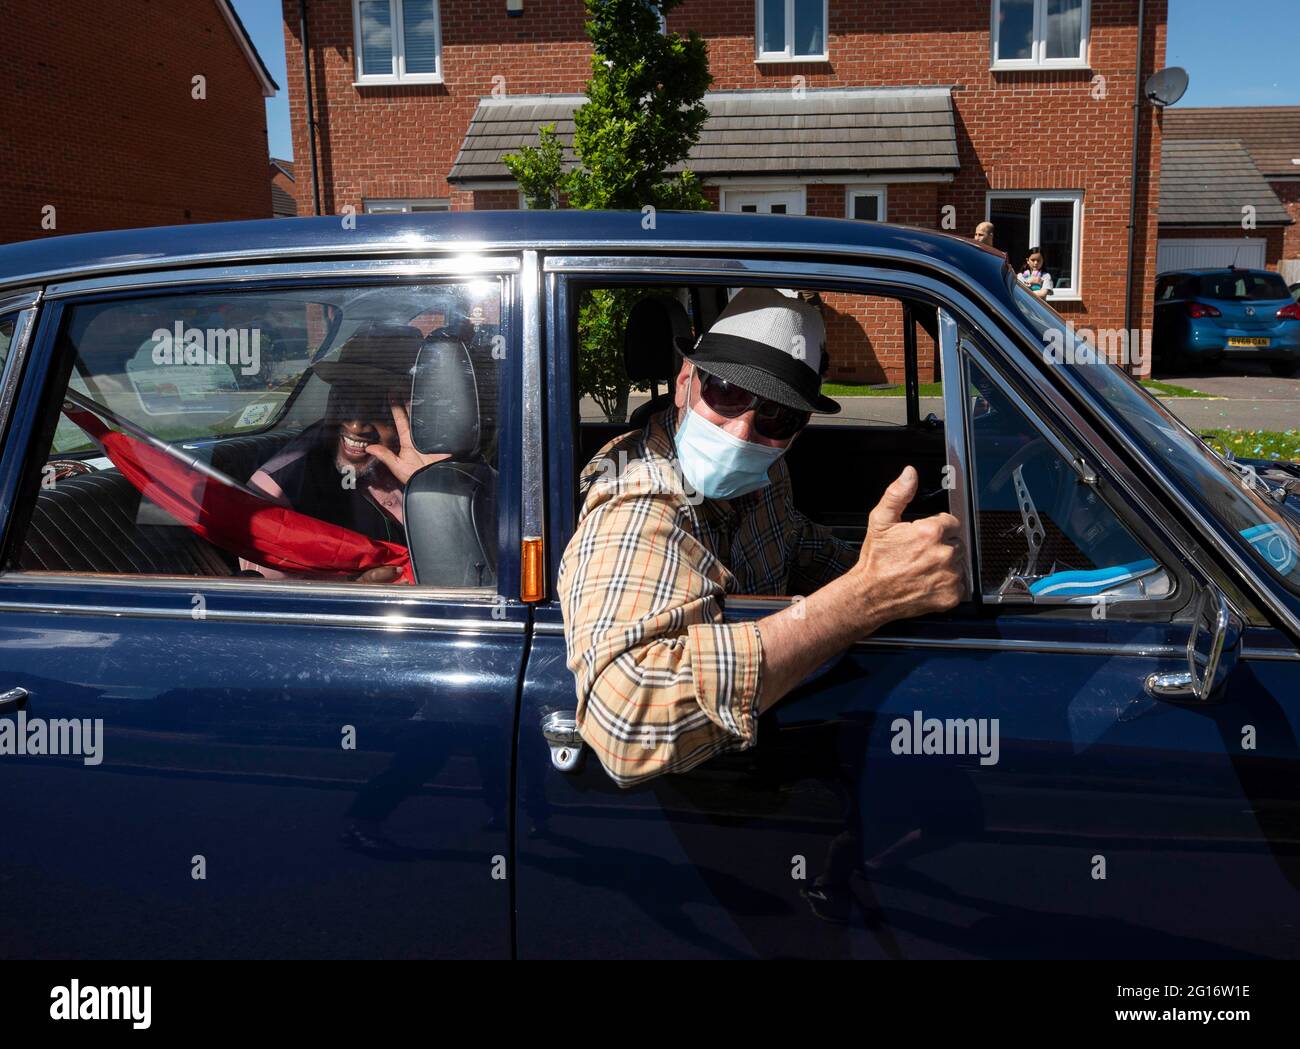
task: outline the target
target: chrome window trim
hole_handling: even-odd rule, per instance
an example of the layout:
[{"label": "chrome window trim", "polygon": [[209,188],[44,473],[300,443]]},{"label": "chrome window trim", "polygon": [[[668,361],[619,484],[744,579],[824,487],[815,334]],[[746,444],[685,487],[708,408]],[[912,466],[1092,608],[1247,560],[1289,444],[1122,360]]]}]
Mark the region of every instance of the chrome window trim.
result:
[{"label": "chrome window trim", "polygon": [[189,284],[212,283],[228,283],[321,277],[388,277],[461,276],[491,274],[511,274],[519,272],[520,264],[518,257],[469,253],[449,258],[391,260],[385,259],[256,265],[189,268],[93,278],[49,285],[46,298],[61,298],[92,293],[127,290],[145,290]]},{"label": "chrome window trim", "polygon": [[328,262],[351,256],[366,256],[375,261],[397,260],[418,261],[432,255],[500,255],[532,250],[564,257],[602,260],[606,271],[616,258],[611,252],[633,252],[631,258],[644,259],[646,254],[736,256],[770,253],[787,255],[842,256],[850,260],[876,259],[887,265],[903,263],[938,272],[963,287],[972,288],[968,275],[927,253],[832,242],[800,242],[758,241],[743,243],[709,240],[599,239],[538,241],[534,239],[483,241],[434,240],[412,235],[400,242],[317,245],[175,255],[168,258],[135,258],[45,270],[0,281],[0,289],[118,274],[158,272],[162,266],[173,273],[204,265],[274,263],[287,259]]},{"label": "chrome window trim", "polygon": [[958,520],[969,600],[980,600],[974,569],[974,558],[977,552],[974,519],[973,492],[968,480],[971,465],[968,455],[970,438],[966,391],[967,385],[957,321],[946,308],[938,308],[937,316],[944,410],[947,420],[944,426],[946,463],[950,471],[949,509]]},{"label": "chrome window trim", "polygon": [[43,295],[40,288],[31,288],[24,291],[12,293],[4,296],[0,296],[0,313],[6,313],[12,310],[37,305]]},{"label": "chrome window trim", "polygon": [[[381,615],[326,613],[265,612],[245,610],[221,610],[208,608],[201,621],[276,623],[290,625],[332,626],[400,631],[423,630],[471,634],[494,633],[524,633],[528,627],[525,619],[452,619],[391,614]],[[88,604],[29,603],[0,601],[0,613],[15,612],[81,616],[85,615],[144,619],[193,620],[191,608],[166,609],[143,606],[115,606]]]},{"label": "chrome window trim", "polygon": [[[14,333],[6,360],[0,374],[0,439],[7,431],[7,423],[17,391],[19,379],[32,341],[40,297],[38,292],[33,298],[14,297],[13,301],[20,304]],[[0,312],[10,312],[3,307],[8,300],[2,300],[0,304]]]},{"label": "chrome window trim", "polygon": [[535,250],[524,250],[523,265],[519,281],[522,358],[521,395],[522,399],[521,514],[521,540],[540,539],[544,535],[545,503],[543,480],[545,448],[543,395],[541,377],[541,271],[539,255]]},{"label": "chrome window trim", "polygon": [[396,605],[415,606],[437,601],[476,602],[491,608],[501,595],[499,589],[483,587],[457,589],[408,587],[389,584],[366,584],[337,581],[265,580],[260,582],[238,577],[177,576],[25,571],[9,570],[0,573],[0,602],[7,590],[34,585],[83,589],[89,584],[99,587],[137,589],[144,586],[193,594],[200,591],[299,597],[344,597],[386,600]]}]

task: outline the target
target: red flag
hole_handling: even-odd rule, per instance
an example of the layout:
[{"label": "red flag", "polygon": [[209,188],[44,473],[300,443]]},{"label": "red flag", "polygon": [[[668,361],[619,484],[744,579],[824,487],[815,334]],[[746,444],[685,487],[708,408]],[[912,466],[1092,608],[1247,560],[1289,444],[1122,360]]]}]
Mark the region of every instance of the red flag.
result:
[{"label": "red flag", "polygon": [[229,553],[279,570],[335,573],[342,577],[353,577],[371,568],[390,566],[399,568],[398,583],[413,583],[409,550],[401,544],[373,539],[358,532],[320,520],[219,481],[185,465],[176,458],[134,437],[107,429],[92,413],[64,408],[64,413],[100,445],[110,460],[142,494],[191,530]]}]

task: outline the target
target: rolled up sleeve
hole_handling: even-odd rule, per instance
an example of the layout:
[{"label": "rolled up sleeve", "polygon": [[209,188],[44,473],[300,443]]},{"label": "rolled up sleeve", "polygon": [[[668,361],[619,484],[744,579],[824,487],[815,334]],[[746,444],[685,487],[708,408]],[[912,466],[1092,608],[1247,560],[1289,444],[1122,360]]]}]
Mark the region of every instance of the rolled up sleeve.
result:
[{"label": "rolled up sleeve", "polygon": [[568,665],[576,678],[578,730],[613,780],[625,788],[666,773],[687,771],[721,752],[748,748],[756,742],[756,705],[761,684],[762,644],[756,623],[723,623],[724,570],[691,530],[689,512],[669,489],[631,492],[618,484],[590,492],[582,517],[560,564],[558,587],[564,616]]}]

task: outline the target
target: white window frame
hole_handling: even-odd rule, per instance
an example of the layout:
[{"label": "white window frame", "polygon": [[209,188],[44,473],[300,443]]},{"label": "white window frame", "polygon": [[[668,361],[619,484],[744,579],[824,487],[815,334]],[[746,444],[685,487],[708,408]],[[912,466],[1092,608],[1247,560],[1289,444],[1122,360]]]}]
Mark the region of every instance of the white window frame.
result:
[{"label": "white window frame", "polygon": [[728,208],[729,196],[733,204],[736,197],[757,196],[793,195],[798,198],[798,211],[786,211],[786,215],[807,216],[807,194],[806,187],[802,185],[765,185],[751,186],[737,185],[724,187],[720,189],[719,211],[726,213],[740,213]]},{"label": "white window frame", "polygon": [[887,221],[887,187],[883,185],[866,185],[862,186],[848,186],[846,189],[845,218],[854,219],[854,202],[857,197],[871,196],[878,198],[878,216],[876,220],[882,222]]},{"label": "white window frame", "polygon": [[1046,22],[1047,0],[1034,0],[1034,21],[1032,55],[1030,59],[1003,59],[999,57],[999,16],[1002,0],[992,0],[990,32],[990,68],[996,70],[1033,69],[1089,69],[1090,16],[1091,0],[1082,0],[1081,35],[1080,50],[1076,57],[1046,59]]},{"label": "white window frame", "polygon": [[419,205],[419,212],[434,212],[450,210],[450,201],[446,198],[368,198],[363,201],[363,214],[375,214],[414,213]]},{"label": "white window frame", "polygon": [[[1056,286],[1056,275],[1053,275],[1053,287],[1048,302],[1070,302],[1082,300],[1081,248],[1083,237],[1083,191],[1037,190],[1000,190],[987,192],[985,221],[991,221],[992,204],[995,199],[1029,198],[1031,202],[1029,222],[1030,226],[1030,247],[1041,246],[1041,205],[1045,202],[1068,202],[1073,204],[1074,235],[1071,254],[1074,287],[1064,290]],[[1008,259],[1014,271],[1019,272],[1025,260]]]},{"label": "white window frame", "polygon": [[794,0],[784,0],[785,26],[785,50],[780,52],[767,52],[762,50],[763,35],[763,0],[755,0],[755,63],[783,63],[829,61],[829,0],[822,0],[823,37],[824,45],[822,53],[815,55],[793,55],[792,48],[794,33]]},{"label": "white window frame", "polygon": [[383,84],[442,83],[440,0],[428,0],[432,4],[435,30],[434,49],[436,69],[434,73],[406,73],[405,68],[405,39],[401,0],[388,0],[390,11],[390,23],[393,32],[392,69],[388,74],[366,74],[363,70],[362,39],[360,6],[361,0],[352,0],[352,9],[354,32],[354,86],[362,86]]}]

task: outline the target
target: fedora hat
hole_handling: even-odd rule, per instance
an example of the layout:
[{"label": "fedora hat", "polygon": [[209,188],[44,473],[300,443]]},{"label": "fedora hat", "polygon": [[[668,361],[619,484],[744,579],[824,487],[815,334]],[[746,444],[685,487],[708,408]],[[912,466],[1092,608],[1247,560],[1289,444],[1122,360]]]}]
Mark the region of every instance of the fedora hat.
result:
[{"label": "fedora hat", "polygon": [[676,342],[684,357],[701,370],[766,399],[797,410],[827,414],[839,413],[842,405],[820,393],[821,377],[826,363],[825,329],[820,310],[810,302],[783,294],[774,288],[742,288],[692,347],[689,338],[679,338]]}]

